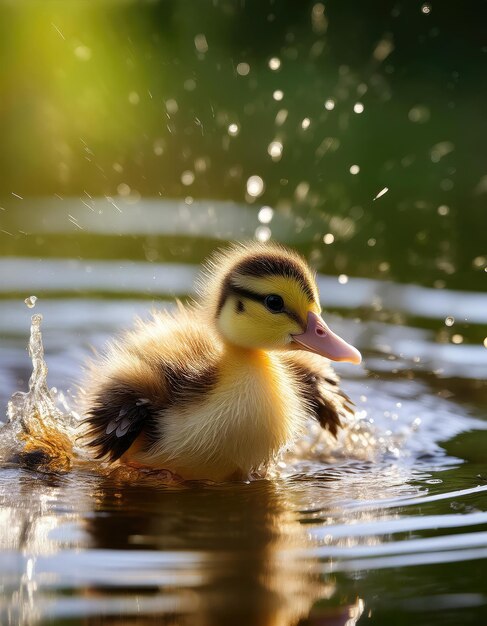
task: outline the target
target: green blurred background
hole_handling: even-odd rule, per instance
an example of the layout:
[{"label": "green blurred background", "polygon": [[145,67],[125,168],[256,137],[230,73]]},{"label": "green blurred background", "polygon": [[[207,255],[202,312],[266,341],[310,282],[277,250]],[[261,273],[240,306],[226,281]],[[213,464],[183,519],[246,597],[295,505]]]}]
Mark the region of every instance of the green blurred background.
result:
[{"label": "green blurred background", "polygon": [[[115,222],[111,236],[90,235],[83,227],[83,212],[93,211],[92,198],[108,196],[110,202],[124,201],[128,212],[143,198],[185,199],[190,220],[193,200],[230,200],[251,206],[256,216],[262,206],[271,206],[277,215],[292,216],[296,242],[320,271],[387,278],[439,287],[484,290],[487,264],[487,161],[485,157],[486,34],[487,3],[480,0],[458,2],[376,1],[235,0],[83,1],[79,0],[3,1],[0,5],[0,192],[1,255],[65,256],[199,261],[216,242],[181,238],[175,248],[154,232],[152,257],[147,257],[144,237],[119,239]],[[35,213],[44,210],[28,200],[43,197],[43,206],[59,207],[59,222],[65,223],[73,214],[59,200],[75,199],[78,212],[68,233],[39,237],[28,228]],[[248,195],[248,180],[258,175],[264,184],[261,195]],[[240,237],[237,228],[228,238]],[[389,190],[374,201],[379,191]]]}]

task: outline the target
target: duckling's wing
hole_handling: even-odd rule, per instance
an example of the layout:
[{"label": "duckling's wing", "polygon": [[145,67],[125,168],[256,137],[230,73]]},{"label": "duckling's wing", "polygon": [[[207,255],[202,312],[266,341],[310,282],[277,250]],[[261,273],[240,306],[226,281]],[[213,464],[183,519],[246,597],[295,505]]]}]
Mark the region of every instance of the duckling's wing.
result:
[{"label": "duckling's wing", "polygon": [[311,415],[324,429],[329,431],[335,438],[342,425],[341,418],[348,414],[354,414],[353,404],[349,397],[339,388],[339,379],[329,363],[323,357],[302,351],[287,352],[283,358],[285,363],[296,377],[299,390],[304,402],[309,406]]},{"label": "duckling's wing", "polygon": [[121,457],[130,447],[141,433],[148,428],[154,417],[154,408],[149,400],[140,396],[135,389],[121,381],[114,380],[111,384],[106,384],[94,398],[86,414],[85,421],[85,430],[83,437],[88,446],[96,450],[96,459],[106,458],[113,461]]},{"label": "duckling's wing", "polygon": [[218,357],[219,343],[209,332],[206,324],[193,312],[180,307],[175,317],[164,313],[154,314],[152,321],[139,324],[136,330],[125,334],[120,340],[109,343],[107,355],[101,359],[95,359],[89,366],[88,376],[84,386],[86,390],[81,409],[84,415],[82,439],[85,446],[92,449],[98,459],[116,460],[124,454],[141,435],[140,442],[149,447],[164,438],[163,426],[161,417],[170,406],[186,404],[198,397],[204,396],[214,384],[216,372],[215,363]]}]

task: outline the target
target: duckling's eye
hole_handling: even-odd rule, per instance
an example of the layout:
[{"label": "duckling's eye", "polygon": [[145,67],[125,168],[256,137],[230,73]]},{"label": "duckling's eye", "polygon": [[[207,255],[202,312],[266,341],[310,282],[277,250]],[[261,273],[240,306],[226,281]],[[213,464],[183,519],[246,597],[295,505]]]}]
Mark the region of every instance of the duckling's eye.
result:
[{"label": "duckling's eye", "polygon": [[283,311],[284,307],[284,302],[281,296],[274,294],[266,296],[264,303],[268,310],[274,313],[278,313]]}]

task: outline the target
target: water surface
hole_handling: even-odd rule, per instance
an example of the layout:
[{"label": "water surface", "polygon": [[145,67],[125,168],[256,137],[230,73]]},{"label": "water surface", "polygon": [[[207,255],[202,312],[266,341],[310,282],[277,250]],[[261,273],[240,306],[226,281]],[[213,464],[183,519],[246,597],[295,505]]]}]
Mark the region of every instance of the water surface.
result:
[{"label": "water surface", "polygon": [[[364,353],[363,367],[338,365],[345,389],[357,403],[357,423],[332,446],[306,440],[284,459],[274,478],[250,483],[165,485],[150,479],[134,483],[78,467],[69,473],[47,474],[9,466],[0,471],[0,520],[1,622],[7,624],[165,623],[190,624],[410,624],[477,624],[487,617],[487,596],[483,577],[487,561],[487,529],[486,400],[487,352],[478,338],[486,327],[487,295],[423,288],[386,281],[351,277],[344,284],[335,276],[318,276],[327,320]],[[173,298],[190,296],[198,265],[194,256],[181,262],[138,262],[131,259],[78,259],[71,257],[37,260],[26,256],[2,257],[0,397],[4,407],[13,391],[26,388],[32,365],[25,351],[32,312],[23,302],[25,295],[44,293],[33,311],[42,313],[49,384],[71,395],[91,346],[100,348],[108,337],[130,324],[135,314],[146,318],[151,308],[173,307]],[[251,232],[259,222],[236,204],[234,214]],[[469,323],[461,326],[462,344],[451,343],[458,321],[468,315]],[[182,235],[164,234],[166,251]],[[453,327],[445,326],[446,317],[456,318]],[[153,210],[141,202],[140,213]],[[201,234],[201,248],[211,244]],[[172,206],[158,208],[175,214]]]}]

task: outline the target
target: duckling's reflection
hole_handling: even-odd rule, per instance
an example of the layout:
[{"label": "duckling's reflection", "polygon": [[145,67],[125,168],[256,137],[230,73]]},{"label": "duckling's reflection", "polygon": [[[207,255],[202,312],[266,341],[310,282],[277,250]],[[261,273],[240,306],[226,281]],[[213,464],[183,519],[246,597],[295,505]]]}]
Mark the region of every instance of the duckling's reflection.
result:
[{"label": "duckling's reflection", "polygon": [[0,622],[10,625],[37,623],[62,623],[68,618],[83,624],[139,624],[290,626],[305,618],[307,625],[318,623],[322,626],[354,625],[362,609],[352,589],[341,589],[338,600],[333,578],[323,578],[323,567],[317,562],[306,525],[299,522],[302,498],[285,482],[263,480],[248,484],[160,486],[141,481],[133,484],[80,471],[61,477],[44,476],[12,470],[4,479],[0,476],[0,493],[3,504],[0,514],[1,527],[8,530],[0,535]]},{"label": "duckling's reflection", "polygon": [[[293,549],[301,548],[308,543],[306,527],[300,524],[281,485],[268,481],[258,481],[250,484],[172,489],[153,489],[141,486],[118,486],[112,483],[100,484],[94,496],[95,515],[87,522],[87,529],[95,548],[125,551],[119,566],[130,571],[104,569],[93,577],[98,581],[91,588],[90,597],[99,596],[107,585],[123,588],[129,580],[133,607],[129,614],[138,606],[137,624],[151,623],[156,612],[160,623],[174,623],[174,615],[178,614],[177,623],[267,626],[292,625],[308,615],[313,604],[319,599],[330,599],[335,590],[333,582],[321,579],[311,561],[293,556]],[[320,611],[320,624],[352,624],[350,605],[334,608],[329,613]],[[133,580],[141,580],[140,588],[133,588]],[[147,622],[140,618],[147,610]],[[128,624],[128,617],[119,623]],[[86,623],[100,623],[95,619]]]}]

